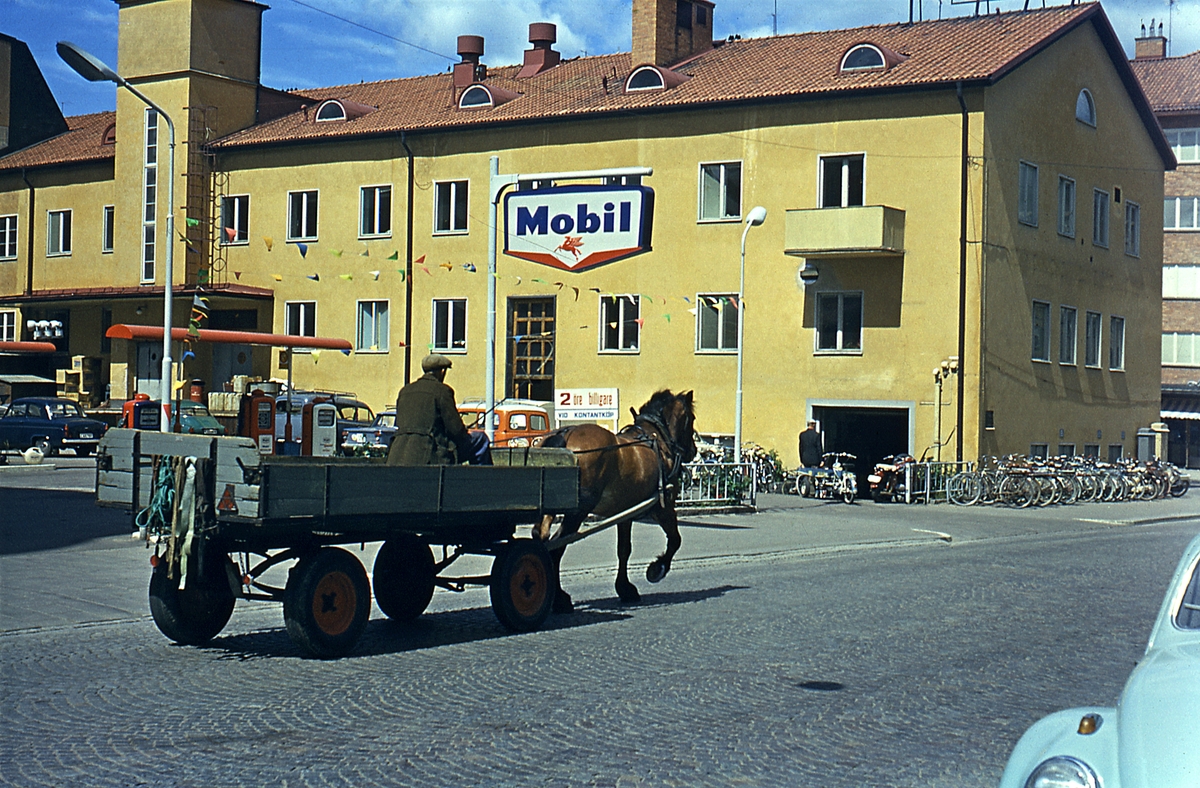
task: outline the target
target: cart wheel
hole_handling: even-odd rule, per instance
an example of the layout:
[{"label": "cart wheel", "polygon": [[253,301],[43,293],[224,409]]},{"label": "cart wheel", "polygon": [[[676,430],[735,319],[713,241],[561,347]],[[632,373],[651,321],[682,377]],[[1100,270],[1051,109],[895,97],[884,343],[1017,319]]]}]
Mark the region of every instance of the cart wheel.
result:
[{"label": "cart wheel", "polygon": [[815,493],[815,487],[812,478],[807,476],[802,476],[797,479],[797,492],[801,497],[808,498],[814,497]]},{"label": "cart wheel", "polygon": [[235,604],[235,597],[227,576],[226,565],[230,564],[228,557],[207,562],[204,576],[190,577],[183,590],[178,589],[178,579],[168,579],[165,564],[153,569],[149,586],[149,603],[153,620],[162,633],[172,641],[186,645],[195,645],[209,641],[218,634],[229,621]]},{"label": "cart wheel", "polygon": [[853,504],[856,498],[856,491],[849,487],[844,487],[841,492],[842,501],[847,504]]},{"label": "cart wheel", "polygon": [[343,656],[352,650],[366,625],[370,614],[370,590],[367,575],[361,563],[350,553],[339,548],[322,548],[302,557],[290,571],[284,595],[284,616],[288,633],[292,641],[310,656],[321,658],[331,658]]},{"label": "cart wheel", "polygon": [[520,632],[535,630],[540,627],[550,613],[555,594],[552,562],[542,542],[529,539],[519,539],[502,546],[493,562],[490,588],[493,611],[501,623],[510,630]]},{"label": "cart wheel", "polygon": [[434,591],[435,568],[433,555],[428,545],[415,536],[402,534],[385,542],[380,549],[375,560],[373,571],[373,587],[375,600],[380,609],[390,618],[397,621],[411,621],[420,615],[428,606]]}]

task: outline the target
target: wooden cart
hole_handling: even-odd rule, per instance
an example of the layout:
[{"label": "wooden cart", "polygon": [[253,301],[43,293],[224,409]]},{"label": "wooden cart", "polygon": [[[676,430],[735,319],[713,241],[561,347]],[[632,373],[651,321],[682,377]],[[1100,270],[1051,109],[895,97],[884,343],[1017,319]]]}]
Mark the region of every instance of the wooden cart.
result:
[{"label": "wooden cart", "polygon": [[[327,659],[350,653],[369,619],[372,585],[377,605],[393,620],[412,620],[425,610],[436,586],[458,591],[472,585],[489,586],[495,616],[511,631],[538,629],[549,613],[557,587],[556,569],[548,551],[557,545],[515,536],[515,528],[549,515],[569,514],[579,508],[579,471],[568,450],[515,448],[496,451],[494,466],[391,467],[372,459],[260,456],[252,439],[198,436],[113,429],[100,442],[97,469],[97,502],[128,509],[153,550],[149,598],[154,622],[167,637],[182,644],[199,644],[216,636],[230,619],[236,598],[282,601],[288,635],[306,654]],[[491,573],[483,576],[447,576],[444,572],[460,555],[492,555]],[[358,558],[336,545],[383,541],[374,563],[371,582]],[[261,582],[268,568],[293,561],[283,589]],[[430,545],[443,545],[443,559],[436,562]]]}]

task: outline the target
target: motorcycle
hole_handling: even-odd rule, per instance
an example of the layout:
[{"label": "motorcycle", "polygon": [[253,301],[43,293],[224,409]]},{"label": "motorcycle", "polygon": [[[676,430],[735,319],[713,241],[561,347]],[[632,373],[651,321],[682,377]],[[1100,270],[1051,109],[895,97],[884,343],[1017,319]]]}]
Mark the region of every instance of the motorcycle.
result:
[{"label": "motorcycle", "polygon": [[867,478],[872,499],[877,502],[887,502],[903,498],[906,492],[905,479],[905,466],[917,461],[912,455],[905,453],[885,456],[874,466],[872,472]]},{"label": "motorcycle", "polygon": [[853,503],[857,495],[857,482],[854,470],[855,455],[844,453],[827,453],[822,456],[821,466],[814,468],[802,468],[797,472],[796,492],[803,497],[828,499],[840,498],[847,504]]}]

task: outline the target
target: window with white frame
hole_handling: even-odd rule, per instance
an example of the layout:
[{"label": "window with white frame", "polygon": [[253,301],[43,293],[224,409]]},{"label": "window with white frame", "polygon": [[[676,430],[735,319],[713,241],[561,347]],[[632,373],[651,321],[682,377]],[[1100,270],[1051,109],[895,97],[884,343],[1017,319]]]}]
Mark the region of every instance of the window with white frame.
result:
[{"label": "window with white frame", "polygon": [[697,336],[696,347],[698,352],[732,352],[737,350],[737,341],[738,307],[736,294],[699,294],[697,298]]},{"label": "window with white frame", "polygon": [[1126,200],[1125,207],[1125,254],[1134,257],[1140,257],[1140,205]]},{"label": "window with white frame", "polygon": [[48,211],[47,254],[52,256],[61,255],[69,255],[71,251],[72,210]]},{"label": "window with white frame", "polygon": [[285,330],[288,335],[311,337],[316,337],[316,309],[317,305],[315,301],[285,302]]},{"label": "window with white frame", "polygon": [[821,203],[822,208],[861,206],[864,204],[864,187],[865,155],[856,155],[828,156],[821,157],[819,170]]},{"label": "window with white frame", "polygon": [[601,296],[599,301],[600,315],[599,352],[638,352],[640,345],[640,296],[635,294],[622,294],[624,295]]},{"label": "window with white frame", "polygon": [[1117,316],[1110,316],[1109,357],[1109,370],[1124,370],[1125,318]]},{"label": "window with white frame", "polygon": [[1097,120],[1094,100],[1089,90],[1083,88],[1078,95],[1075,112],[1075,116],[1077,120],[1093,127],[1097,126]]},{"label": "window with white frame", "polygon": [[360,352],[387,352],[388,348],[389,327],[388,318],[388,301],[384,300],[358,301],[357,329],[356,334],[356,350]]},{"label": "window with white frame", "polygon": [[359,233],[360,237],[385,237],[391,235],[391,185],[381,185],[379,186],[363,186],[360,191],[360,224]]},{"label": "window with white frame", "polygon": [[862,349],[862,332],[863,296],[862,292],[826,292],[817,294],[816,307],[816,351],[826,353],[844,352],[849,353],[859,353]]},{"label": "window with white frame", "polygon": [[1098,459],[1100,456],[1100,444],[1084,444],[1082,454],[1083,457]]},{"label": "window with white frame", "polygon": [[1200,334],[1195,333],[1165,332],[1162,336],[1162,364],[1169,366],[1200,366]]},{"label": "window with white frame", "polygon": [[1060,332],[1059,363],[1066,365],[1076,365],[1077,328],[1077,311],[1074,307],[1060,306]]},{"label": "window with white frame", "polygon": [[102,238],[101,249],[102,253],[112,253],[114,249],[115,231],[115,207],[111,205],[103,206],[102,215]]},{"label": "window with white frame", "polygon": [[1030,445],[1030,450],[1029,457],[1036,459],[1046,459],[1048,454],[1048,444],[1042,443],[1035,443]]},{"label": "window with white frame", "polygon": [[1100,357],[1102,317],[1100,313],[1088,311],[1085,318],[1085,366],[1092,368],[1100,368]]},{"label": "window with white frame", "polygon": [[1032,340],[1031,359],[1037,361],[1050,361],[1050,304],[1046,302],[1032,301]]},{"label": "window with white frame", "polygon": [[1195,230],[1200,227],[1200,197],[1192,196],[1183,196],[1181,197],[1168,197],[1164,199],[1164,230]]},{"label": "window with white frame", "polygon": [[156,275],[156,227],[157,205],[158,144],[158,111],[147,108],[145,112],[142,235],[141,270],[140,276],[143,283],[153,282]]},{"label": "window with white frame", "polygon": [[699,211],[699,220],[704,221],[737,220],[741,218],[742,166],[741,162],[725,162],[700,164]]},{"label": "window with white frame", "polygon": [[17,341],[17,314],[15,310],[0,310],[0,341],[7,342],[13,342]]},{"label": "window with white frame", "polygon": [[221,197],[221,229],[219,242],[223,245],[243,245],[249,242],[249,195],[229,195]]},{"label": "window with white frame", "polygon": [[314,190],[288,192],[288,241],[315,240],[318,236],[318,191]]},{"label": "window with white frame", "polygon": [[469,180],[439,182],[435,183],[434,219],[434,234],[464,233],[468,231],[468,212]]},{"label": "window with white frame", "polygon": [[1100,247],[1107,248],[1109,244],[1109,214],[1110,196],[1108,192],[1095,188],[1093,195],[1093,244]]},{"label": "window with white frame", "polygon": [[1195,162],[1200,161],[1200,129],[1165,129],[1166,138],[1179,162]]},{"label": "window with white frame", "polygon": [[12,260],[17,258],[18,226],[18,215],[13,215],[0,216],[0,260]]},{"label": "window with white frame", "polygon": [[1038,167],[1028,162],[1019,161],[1018,222],[1036,227],[1038,223]]},{"label": "window with white frame", "polygon": [[1057,230],[1059,234],[1071,238],[1075,238],[1076,196],[1076,184],[1073,179],[1060,175],[1058,193],[1058,226]]},{"label": "window with white frame", "polygon": [[465,353],[467,349],[466,339],[467,325],[467,298],[457,299],[434,299],[432,304],[433,314],[433,324],[432,349],[437,352]]},{"label": "window with white frame", "polygon": [[1200,299],[1200,265],[1164,265],[1162,270],[1163,286],[1163,298]]}]

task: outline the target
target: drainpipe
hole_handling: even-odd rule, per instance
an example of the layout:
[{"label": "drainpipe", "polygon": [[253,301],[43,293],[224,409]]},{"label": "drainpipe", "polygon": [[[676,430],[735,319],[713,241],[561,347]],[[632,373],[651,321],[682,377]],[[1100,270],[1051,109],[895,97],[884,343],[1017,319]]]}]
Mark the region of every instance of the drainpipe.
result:
[{"label": "drainpipe", "polygon": [[956,94],[961,110],[961,168],[960,191],[959,284],[958,323],[958,345],[959,373],[957,378],[956,429],[956,461],[963,462],[964,399],[966,370],[965,359],[966,300],[967,254],[967,223],[969,159],[969,115],[963,95],[962,82],[956,82]]},{"label": "drainpipe", "polygon": [[401,130],[400,141],[407,155],[406,239],[405,314],[404,347],[404,384],[407,385],[411,380],[412,316],[413,288],[413,233],[414,211],[413,203],[414,195],[414,155],[407,143],[406,132]]},{"label": "drainpipe", "polygon": [[28,180],[26,176],[26,169],[22,167],[22,179],[29,189],[29,230],[27,234],[27,267],[25,287],[25,297],[31,297],[33,292],[34,254],[34,246],[35,212],[35,187]]}]

